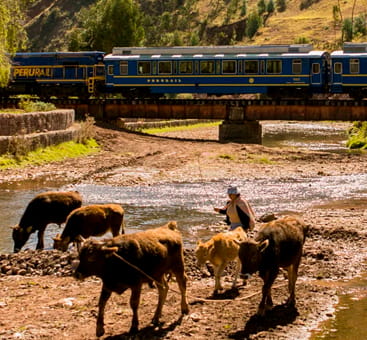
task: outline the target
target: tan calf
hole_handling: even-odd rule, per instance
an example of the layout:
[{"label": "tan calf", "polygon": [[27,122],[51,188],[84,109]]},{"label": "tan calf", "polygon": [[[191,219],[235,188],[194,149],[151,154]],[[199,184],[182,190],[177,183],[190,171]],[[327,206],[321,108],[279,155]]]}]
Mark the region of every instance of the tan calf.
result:
[{"label": "tan calf", "polygon": [[241,264],[238,257],[239,244],[236,242],[243,242],[248,238],[242,227],[235,228],[235,230],[214,235],[210,240],[204,243],[199,241],[195,252],[198,262],[201,267],[203,265],[208,261],[214,266],[215,282],[214,294],[218,293],[219,290],[223,289],[220,278],[227,265],[230,261],[236,260],[236,271],[232,285],[233,288],[236,287],[237,279],[240,269]]}]

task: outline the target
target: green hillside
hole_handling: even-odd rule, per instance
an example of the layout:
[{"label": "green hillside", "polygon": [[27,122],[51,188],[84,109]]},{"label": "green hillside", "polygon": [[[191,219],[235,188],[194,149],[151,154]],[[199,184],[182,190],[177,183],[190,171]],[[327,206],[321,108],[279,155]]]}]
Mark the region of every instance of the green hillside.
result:
[{"label": "green hillside", "polygon": [[[347,0],[341,1],[319,0],[172,0],[137,0],[144,17],[145,38],[144,44],[149,46],[166,45],[184,45],[267,44],[280,43],[284,44],[299,43],[313,43],[315,47],[320,48],[333,49],[340,46],[342,34],[342,20],[353,17],[353,22],[360,20],[366,29],[365,20],[367,13],[367,0]],[[79,12],[97,1],[95,0],[34,0],[27,12],[27,21],[25,25],[29,38],[29,45],[27,49],[31,51],[42,51],[65,50],[69,49],[70,35],[78,26]],[[260,13],[260,19],[262,23],[253,37],[249,38],[248,29],[251,24],[251,17],[253,13]],[[363,32],[354,36],[354,41],[363,41],[367,39]],[[333,6],[340,6],[342,15],[333,13]]]}]

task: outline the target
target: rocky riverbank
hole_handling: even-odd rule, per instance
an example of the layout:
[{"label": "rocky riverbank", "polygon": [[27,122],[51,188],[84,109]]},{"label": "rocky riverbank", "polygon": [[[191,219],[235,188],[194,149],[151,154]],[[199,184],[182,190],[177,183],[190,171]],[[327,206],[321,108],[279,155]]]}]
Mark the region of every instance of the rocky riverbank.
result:
[{"label": "rocky riverbank", "polygon": [[[224,280],[227,290],[217,297],[212,296],[214,278],[200,271],[196,264],[192,250],[185,250],[185,258],[189,279],[188,290],[190,306],[190,315],[179,318],[179,299],[175,282],[170,282],[170,290],[162,315],[163,324],[158,328],[147,327],[153,315],[157,299],[156,291],[144,286],[140,308],[141,331],[134,338],[127,334],[131,320],[131,311],[129,307],[129,292],[121,296],[113,295],[106,308],[106,339],[229,339],[307,339],[310,331],[322,320],[332,317],[333,306],[338,300],[338,293],[347,288],[337,283],[354,277],[366,270],[367,238],[367,216],[364,209],[367,202],[359,201],[333,202],[329,205],[314,207],[303,214],[304,220],[312,226],[306,241],[296,289],[298,308],[290,310],[281,305],[287,295],[287,280],[280,274],[274,285],[273,294],[275,308],[263,319],[257,319],[255,315],[261,292],[261,280],[255,275],[246,286],[240,286],[235,290],[230,289],[232,267],[227,270]],[[192,140],[195,136],[191,134],[189,140],[147,136],[108,128],[97,128],[97,137],[103,148],[102,153],[83,158],[17,170],[7,170],[0,172],[0,184],[2,188],[32,185],[46,186],[50,183],[97,183],[122,186],[127,185],[147,185],[164,182],[211,181],[226,178],[272,178],[276,179],[323,176],[340,174],[351,175],[365,172],[367,158],[365,153],[351,154],[310,151],[291,148],[267,148],[259,145],[223,144],[214,141]],[[57,339],[66,338],[74,340],[95,338],[95,319],[101,282],[93,277],[81,283],[71,278],[71,263],[77,254],[52,251],[24,251],[18,254],[1,254],[0,259],[0,285],[0,338],[5,339]]]}]

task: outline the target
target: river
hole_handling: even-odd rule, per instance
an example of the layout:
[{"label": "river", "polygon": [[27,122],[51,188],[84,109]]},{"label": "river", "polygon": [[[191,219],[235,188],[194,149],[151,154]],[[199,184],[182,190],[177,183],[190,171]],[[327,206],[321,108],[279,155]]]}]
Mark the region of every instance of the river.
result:
[{"label": "river", "polygon": [[[230,183],[224,180],[204,183],[176,183],[147,186],[116,187],[86,184],[72,186],[56,184],[52,187],[45,187],[36,182],[23,185],[6,186],[0,189],[0,211],[2,218],[2,228],[0,228],[0,252],[11,252],[12,246],[11,231],[10,227],[18,222],[27,204],[37,193],[47,190],[78,190],[83,196],[84,204],[101,203],[121,203],[126,213],[125,221],[127,233],[160,225],[172,219],[177,220],[187,247],[193,247],[198,239],[207,239],[213,234],[226,228],[221,215],[214,213],[213,207],[223,205],[226,200],[225,190]],[[319,176],[314,178],[292,177],[281,181],[269,179],[239,180],[235,183],[251,202],[258,216],[268,212],[285,212],[290,211],[301,212],[313,205],[341,200],[355,200],[367,198],[366,184],[367,174],[362,173],[351,176]],[[276,146],[289,145],[316,150],[327,150],[333,152],[345,152],[345,124],[339,124],[279,122],[267,122],[263,124],[264,136],[263,144],[267,146]],[[342,296],[335,317],[313,335],[313,339],[367,339],[365,320],[367,301],[366,294],[361,294],[366,283],[366,277],[352,282],[351,287],[360,287]],[[46,229],[45,242],[46,248],[52,248],[52,236],[62,231],[55,225],[51,225]],[[34,249],[36,242],[36,235],[32,234],[26,246]],[[358,331],[348,320],[356,315],[359,315]],[[355,296],[359,296],[357,304]]]}]

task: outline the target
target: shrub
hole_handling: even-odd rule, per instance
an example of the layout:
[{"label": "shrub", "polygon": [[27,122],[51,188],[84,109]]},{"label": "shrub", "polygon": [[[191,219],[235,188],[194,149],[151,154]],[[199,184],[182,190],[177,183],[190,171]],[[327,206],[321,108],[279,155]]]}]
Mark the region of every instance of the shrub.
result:
[{"label": "shrub", "polygon": [[20,109],[22,109],[27,112],[48,111],[54,110],[56,109],[55,105],[51,103],[47,103],[40,101],[21,100],[19,104],[18,105]]},{"label": "shrub", "polygon": [[367,122],[354,122],[352,126],[347,132],[348,136],[348,140],[347,141],[346,146],[351,149],[367,149]]},{"label": "shrub", "polygon": [[79,135],[76,142],[86,144],[88,140],[92,139],[95,137],[96,133],[95,124],[95,118],[87,115],[84,121],[81,122],[81,127]]},{"label": "shrub", "polygon": [[252,12],[249,16],[247,22],[246,33],[247,37],[252,38],[256,33],[260,27],[261,25],[261,18],[258,14],[257,12]]}]

